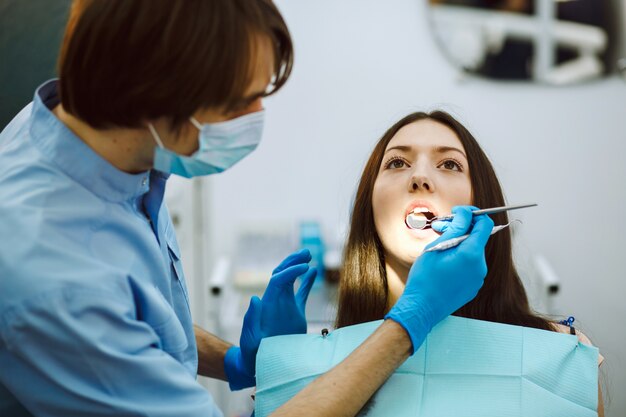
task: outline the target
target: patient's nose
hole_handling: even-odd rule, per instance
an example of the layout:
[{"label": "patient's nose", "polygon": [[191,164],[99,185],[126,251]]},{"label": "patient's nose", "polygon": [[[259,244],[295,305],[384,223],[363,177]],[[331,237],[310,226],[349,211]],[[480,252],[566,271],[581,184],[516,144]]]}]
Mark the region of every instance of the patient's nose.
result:
[{"label": "patient's nose", "polygon": [[420,189],[424,191],[434,192],[434,187],[432,181],[427,177],[423,175],[413,175],[411,179],[409,186],[409,192],[416,192]]}]

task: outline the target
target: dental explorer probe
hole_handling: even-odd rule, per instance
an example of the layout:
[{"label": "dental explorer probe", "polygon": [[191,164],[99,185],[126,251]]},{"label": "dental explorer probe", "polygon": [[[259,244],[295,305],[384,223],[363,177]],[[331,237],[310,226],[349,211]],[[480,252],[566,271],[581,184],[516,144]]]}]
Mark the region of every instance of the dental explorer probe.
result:
[{"label": "dental explorer probe", "polygon": [[[446,240],[435,245],[430,248],[423,250],[423,253],[446,250],[447,249],[457,246],[462,242],[467,239],[470,235],[466,234],[461,236],[454,238]],[[515,220],[505,225],[494,226],[491,231],[490,236],[508,227],[515,222],[520,222],[519,220]]]},{"label": "dental explorer probe", "polygon": [[[431,223],[434,221],[445,221],[454,219],[454,214],[443,216],[434,217],[430,219],[418,218],[413,213],[409,213],[406,218],[406,224],[412,229],[426,229],[432,227]],[[473,215],[492,214],[512,210],[524,208],[538,206],[534,202],[533,204],[517,205],[504,206],[492,208],[475,210],[471,212]]]}]

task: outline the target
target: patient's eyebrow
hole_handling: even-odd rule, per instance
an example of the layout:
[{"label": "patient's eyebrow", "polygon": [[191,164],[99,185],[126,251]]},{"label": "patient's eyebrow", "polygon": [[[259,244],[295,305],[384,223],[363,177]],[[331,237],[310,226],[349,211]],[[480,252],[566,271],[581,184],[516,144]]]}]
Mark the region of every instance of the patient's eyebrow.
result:
[{"label": "patient's eyebrow", "polygon": [[457,148],[448,146],[439,146],[435,148],[435,151],[438,153],[444,153],[452,151],[460,153],[466,160],[467,158],[467,157],[463,151]]},{"label": "patient's eyebrow", "polygon": [[411,150],[412,148],[411,146],[399,145],[387,149],[385,152],[385,154],[393,150],[399,150],[405,152],[407,152]]},{"label": "patient's eyebrow", "polygon": [[[438,146],[433,148],[435,153],[442,153],[451,152],[451,151],[460,153],[466,160],[468,158],[463,151],[458,148],[450,146]],[[393,150],[396,150],[404,152],[408,152],[412,150],[412,146],[402,145],[392,147],[388,148],[385,152],[385,154]]]}]

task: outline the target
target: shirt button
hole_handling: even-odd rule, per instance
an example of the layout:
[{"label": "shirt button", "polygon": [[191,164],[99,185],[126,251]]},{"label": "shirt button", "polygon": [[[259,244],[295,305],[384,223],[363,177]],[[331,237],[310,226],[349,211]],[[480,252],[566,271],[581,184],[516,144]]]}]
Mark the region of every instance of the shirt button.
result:
[{"label": "shirt button", "polygon": [[142,186],[145,186],[146,185],[148,180],[147,177],[144,177],[142,181]]}]

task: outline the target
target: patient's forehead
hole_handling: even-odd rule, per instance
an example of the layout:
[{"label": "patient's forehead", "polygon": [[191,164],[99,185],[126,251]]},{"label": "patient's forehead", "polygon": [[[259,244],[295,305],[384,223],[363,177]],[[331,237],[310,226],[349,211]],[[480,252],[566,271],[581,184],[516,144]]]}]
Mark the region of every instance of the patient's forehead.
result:
[{"label": "patient's forehead", "polygon": [[433,120],[427,119],[411,123],[401,128],[394,136],[387,145],[386,150],[398,146],[408,146],[420,149],[438,147],[442,146],[447,147],[454,147],[464,151],[464,147],[454,131],[450,127]]}]

